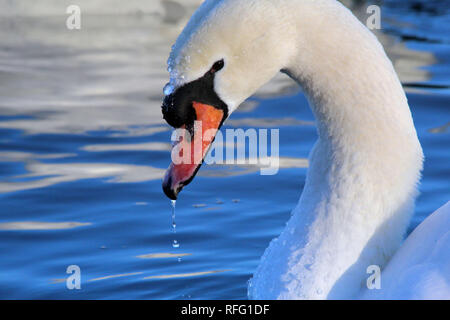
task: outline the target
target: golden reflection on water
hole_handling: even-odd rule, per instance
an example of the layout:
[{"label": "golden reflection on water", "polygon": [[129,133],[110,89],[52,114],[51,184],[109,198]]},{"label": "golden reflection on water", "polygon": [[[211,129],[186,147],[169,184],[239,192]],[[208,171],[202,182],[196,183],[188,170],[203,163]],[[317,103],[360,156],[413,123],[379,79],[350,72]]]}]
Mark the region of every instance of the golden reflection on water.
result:
[{"label": "golden reflection on water", "polygon": [[215,270],[199,272],[186,273],[174,274],[163,275],[151,276],[143,278],[144,280],[151,279],[167,279],[180,278],[193,277],[206,275],[231,271],[231,269],[227,269],[223,270]]},{"label": "golden reflection on water", "polygon": [[138,258],[143,259],[151,259],[170,258],[174,258],[188,256],[193,255],[190,253],[155,253],[151,254],[147,254],[135,256]]},{"label": "golden reflection on water", "polygon": [[[163,279],[168,279],[185,278],[203,276],[231,271],[231,269],[225,269],[223,270],[214,270],[197,272],[187,273],[171,274],[163,275],[149,276],[142,278],[142,280]],[[127,273],[111,275],[95,278],[87,280],[89,282],[93,282],[119,278],[134,276],[143,274],[143,272],[134,272],[132,273]],[[49,280],[51,284],[58,284],[66,282],[67,279],[63,278],[57,278]]]},{"label": "golden reflection on water", "polygon": [[128,273],[112,275],[101,277],[96,278],[88,280],[88,282],[98,281],[105,280],[122,277],[126,277],[130,276],[139,275],[143,273],[144,272],[135,272],[133,273]]},{"label": "golden reflection on water", "polygon": [[[199,272],[179,274],[168,275],[150,276],[143,278],[144,280],[151,279],[167,279],[174,278],[189,277],[205,275],[222,272],[228,271],[230,270],[215,270],[211,271]],[[149,254],[145,254],[136,256],[136,258],[143,259],[157,259],[174,258],[178,258],[193,255],[190,253],[153,253]],[[127,273],[108,275],[87,280],[88,282],[92,282],[112,279],[119,278],[127,277],[144,274],[144,272],[131,272]],[[64,278],[55,278],[50,280],[50,284],[56,284],[63,283],[67,280]]]},{"label": "golden reflection on water", "polygon": [[446,133],[450,128],[450,122],[447,122],[447,123],[441,126],[429,129],[428,132],[436,134]]}]

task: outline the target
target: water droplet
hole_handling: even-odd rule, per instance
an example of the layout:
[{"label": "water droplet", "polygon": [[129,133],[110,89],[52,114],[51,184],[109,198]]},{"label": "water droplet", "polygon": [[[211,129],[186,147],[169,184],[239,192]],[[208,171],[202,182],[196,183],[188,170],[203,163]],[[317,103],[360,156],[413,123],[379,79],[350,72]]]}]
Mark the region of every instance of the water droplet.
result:
[{"label": "water droplet", "polygon": [[[171,200],[172,210],[172,231],[175,237],[176,233],[176,217],[175,213],[176,205],[176,200]],[[174,239],[172,244],[173,248],[178,248],[180,245],[176,239]]]},{"label": "water droplet", "polygon": [[167,95],[165,96],[172,94],[174,90],[174,86],[170,83],[167,83],[164,87],[163,91],[164,95]]}]

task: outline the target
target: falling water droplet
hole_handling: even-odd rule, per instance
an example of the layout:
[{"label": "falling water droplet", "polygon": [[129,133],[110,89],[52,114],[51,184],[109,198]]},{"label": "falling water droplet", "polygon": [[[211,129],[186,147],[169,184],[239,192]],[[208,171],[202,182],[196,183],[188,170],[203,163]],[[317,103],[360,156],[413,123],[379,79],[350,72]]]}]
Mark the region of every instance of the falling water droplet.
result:
[{"label": "falling water droplet", "polygon": [[[175,212],[176,204],[176,200],[171,200],[172,208],[172,231],[175,237],[176,233],[176,222],[175,217],[176,219]],[[176,239],[174,239],[172,245],[174,248],[178,248],[180,245]]]}]

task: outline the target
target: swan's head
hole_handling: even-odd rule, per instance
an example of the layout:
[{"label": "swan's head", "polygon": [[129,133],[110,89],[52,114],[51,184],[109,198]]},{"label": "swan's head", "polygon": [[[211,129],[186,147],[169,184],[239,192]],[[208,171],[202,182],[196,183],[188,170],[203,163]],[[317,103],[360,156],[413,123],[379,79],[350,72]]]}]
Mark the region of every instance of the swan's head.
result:
[{"label": "swan's head", "polygon": [[[227,117],[247,98],[285,66],[292,51],[292,41],[284,41],[284,37],[290,38],[286,33],[293,28],[286,28],[283,22],[285,20],[279,9],[274,7],[273,2],[228,0],[206,0],[191,18],[174,45],[168,61],[168,70],[170,74],[170,81],[164,89],[165,96],[162,108],[164,119],[175,128],[184,128],[193,134],[194,139],[208,131],[218,130]],[[168,198],[175,199],[180,190],[193,179],[202,162],[191,161],[194,163],[171,164],[164,179],[163,188]],[[194,144],[183,138],[177,145],[178,149],[192,153],[194,159]],[[200,157],[203,159],[213,139],[208,142],[203,139]],[[201,130],[194,129],[195,120],[203,122]]]}]

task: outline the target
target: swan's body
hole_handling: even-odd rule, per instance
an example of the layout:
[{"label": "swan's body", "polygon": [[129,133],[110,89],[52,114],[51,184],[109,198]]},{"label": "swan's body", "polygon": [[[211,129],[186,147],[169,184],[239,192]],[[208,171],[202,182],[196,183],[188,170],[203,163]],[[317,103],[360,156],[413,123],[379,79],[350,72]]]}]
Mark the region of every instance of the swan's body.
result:
[{"label": "swan's body", "polygon": [[364,299],[450,299],[450,201],[426,218],[408,237],[386,266],[382,273],[382,290],[366,290],[361,297]]},{"label": "swan's body", "polygon": [[[193,17],[174,46],[169,63],[172,91],[201,77],[216,60],[225,59],[225,67],[214,77],[214,90],[227,105],[229,114],[259,87],[281,70],[289,75],[300,84],[309,100],[317,121],[319,138],[310,155],[310,165],[304,190],[299,202],[282,234],[271,242],[249,286],[249,297],[257,299],[290,299],[359,298],[366,287],[367,267],[377,265],[383,270],[400,245],[413,212],[423,157],[405,94],[391,63],[374,35],[354,17],[350,11],[335,0],[224,0],[205,2]],[[445,213],[444,218],[448,230],[450,213]],[[441,276],[448,279],[449,273],[441,270]],[[448,286],[441,290],[450,297]],[[383,281],[382,289],[390,287]]]}]

